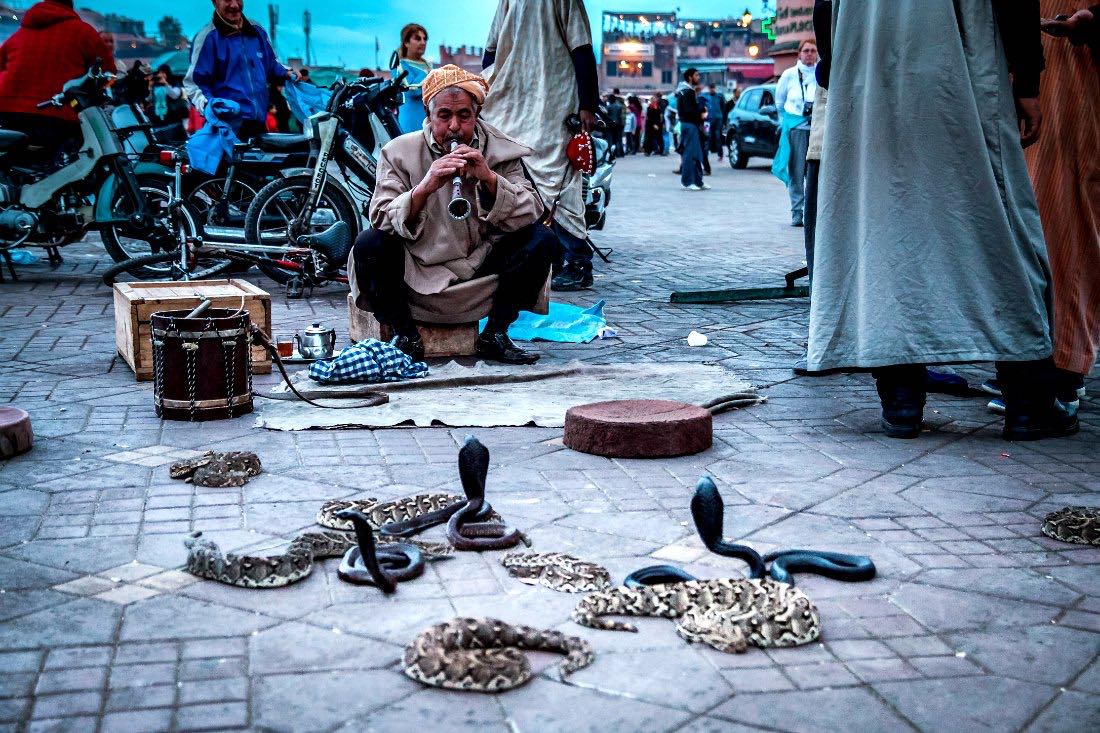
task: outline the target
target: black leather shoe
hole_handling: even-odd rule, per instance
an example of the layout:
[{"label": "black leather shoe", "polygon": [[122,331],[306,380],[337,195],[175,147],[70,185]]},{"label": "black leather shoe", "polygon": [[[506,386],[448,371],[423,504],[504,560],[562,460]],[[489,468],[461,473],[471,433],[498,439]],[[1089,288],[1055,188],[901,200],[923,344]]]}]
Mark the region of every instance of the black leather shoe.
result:
[{"label": "black leather shoe", "polygon": [[408,356],[414,361],[423,361],[425,350],[422,338],[415,330],[413,334],[399,334],[393,342],[396,347]]},{"label": "black leather shoe", "polygon": [[899,370],[889,368],[882,370],[889,374],[880,376],[876,373],[876,386],[882,406],[881,424],[886,435],[891,438],[906,439],[917,438],[921,432],[926,393],[924,386],[924,370]]},{"label": "black leather shoe", "polygon": [[579,268],[568,267],[552,278],[550,290],[558,292],[564,292],[577,291],[589,288],[593,285],[593,277],[590,270],[583,270]]},{"label": "black leather shoe", "polygon": [[1012,400],[1006,400],[1005,423],[1002,434],[1003,439],[1011,441],[1031,441],[1072,435],[1079,431],[1079,422],[1076,414],[1067,410],[1066,406],[1055,400],[1042,405],[1032,402],[1014,405]]},{"label": "black leather shoe", "polygon": [[482,332],[475,341],[475,351],[477,355],[485,359],[511,364],[533,364],[539,360],[540,355],[526,351],[520,348],[509,338],[505,332]]}]

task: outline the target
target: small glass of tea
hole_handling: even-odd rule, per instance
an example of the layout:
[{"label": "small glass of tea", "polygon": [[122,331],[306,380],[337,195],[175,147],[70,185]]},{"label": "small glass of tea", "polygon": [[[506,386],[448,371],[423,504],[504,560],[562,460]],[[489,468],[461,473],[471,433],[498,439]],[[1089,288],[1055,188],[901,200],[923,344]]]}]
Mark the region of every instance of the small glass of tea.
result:
[{"label": "small glass of tea", "polygon": [[276,344],[278,353],[280,357],[287,358],[292,356],[294,352],[294,341],[292,336],[286,335],[282,336],[278,336]]}]

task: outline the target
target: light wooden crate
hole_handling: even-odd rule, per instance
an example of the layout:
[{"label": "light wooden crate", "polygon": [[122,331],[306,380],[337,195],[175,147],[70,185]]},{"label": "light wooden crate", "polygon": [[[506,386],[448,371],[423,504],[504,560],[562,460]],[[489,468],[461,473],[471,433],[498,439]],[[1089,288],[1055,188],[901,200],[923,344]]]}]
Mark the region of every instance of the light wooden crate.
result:
[{"label": "light wooden crate", "polygon": [[[418,322],[416,325],[424,344],[426,357],[470,356],[475,354],[475,342],[478,335],[478,321],[462,324],[430,324]],[[372,313],[357,307],[353,296],[350,292],[347,297],[349,316],[349,337],[353,342],[371,338],[388,342],[393,336],[392,330],[387,326],[379,323]],[[537,314],[546,315],[549,311],[551,278],[549,274],[532,311]]]},{"label": "light wooden crate", "polygon": [[[134,371],[139,382],[153,379],[152,347],[150,319],[153,312],[190,309],[198,305],[204,296],[212,300],[212,307],[236,310],[241,306],[242,295],[251,321],[267,334],[271,335],[271,306],[269,294],[247,281],[237,279],[182,282],[138,282],[116,283],[114,287],[114,299],[117,352]],[[257,344],[252,347],[252,372],[258,374],[271,372],[272,362],[264,348]]]}]

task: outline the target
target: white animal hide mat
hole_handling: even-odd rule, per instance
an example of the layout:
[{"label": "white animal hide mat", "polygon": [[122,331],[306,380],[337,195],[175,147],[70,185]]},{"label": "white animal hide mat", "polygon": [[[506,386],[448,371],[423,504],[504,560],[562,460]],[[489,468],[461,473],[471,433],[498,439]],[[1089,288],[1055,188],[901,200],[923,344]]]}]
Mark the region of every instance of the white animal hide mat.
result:
[{"label": "white animal hide mat", "polygon": [[310,399],[335,405],[366,391],[386,392],[390,401],[382,406],[345,409],[316,408],[295,398],[284,383],[272,391],[283,399],[258,399],[256,427],[282,431],[407,426],[487,427],[492,426],[563,427],[567,408],[594,402],[625,399],[666,399],[701,405],[724,396],[753,390],[752,386],[721,366],[689,363],[634,363],[595,366],[575,361],[559,366],[510,366],[479,362],[471,368],[454,362],[432,367],[428,377],[394,383],[339,385],[321,385],[309,379],[305,370],[292,375],[295,387]]}]

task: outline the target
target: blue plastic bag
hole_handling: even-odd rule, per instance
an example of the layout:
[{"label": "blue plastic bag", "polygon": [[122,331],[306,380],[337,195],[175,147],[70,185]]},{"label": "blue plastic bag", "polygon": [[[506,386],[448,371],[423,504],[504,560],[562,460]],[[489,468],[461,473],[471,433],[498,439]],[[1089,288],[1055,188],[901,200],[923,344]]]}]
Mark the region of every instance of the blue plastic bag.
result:
[{"label": "blue plastic bag", "polygon": [[284,87],[284,96],[293,115],[304,127],[309,117],[315,114],[326,110],[333,93],[330,90],[311,84],[288,80]]},{"label": "blue plastic bag", "polygon": [[235,101],[219,98],[210,100],[203,111],[206,120],[204,127],[193,135],[187,142],[187,148],[190,164],[195,170],[211,175],[215,174],[223,156],[231,156],[235,144],[239,142],[231,125],[227,120],[240,115],[240,107]]},{"label": "blue plastic bag", "polygon": [[39,261],[39,257],[32,252],[24,249],[18,249],[8,252],[12,263],[16,265],[27,265],[34,264]]}]

